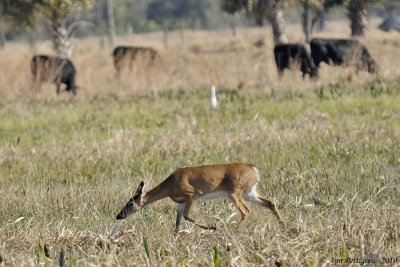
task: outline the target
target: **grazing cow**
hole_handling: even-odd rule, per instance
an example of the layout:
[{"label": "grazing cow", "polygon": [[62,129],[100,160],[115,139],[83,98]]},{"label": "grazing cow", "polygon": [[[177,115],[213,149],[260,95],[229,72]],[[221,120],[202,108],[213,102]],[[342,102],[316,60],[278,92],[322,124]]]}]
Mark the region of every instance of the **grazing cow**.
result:
[{"label": "grazing cow", "polygon": [[117,72],[119,74],[123,67],[128,63],[131,71],[134,61],[140,58],[149,62],[153,63],[155,59],[159,57],[158,52],[154,49],[150,47],[127,46],[119,46],[114,49],[113,53],[114,65]]},{"label": "grazing cow", "polygon": [[60,93],[60,89],[61,83],[66,84],[66,91],[71,92],[75,95],[77,91],[78,87],[75,82],[76,70],[71,60],[66,58],[56,57],[44,55],[36,55],[32,57],[31,64],[31,70],[33,78],[34,88],[39,90],[42,82],[52,82],[56,84],[56,91],[58,95]]},{"label": "grazing cow", "polygon": [[279,75],[282,76],[284,69],[286,68],[290,69],[293,64],[300,66],[300,70],[301,70],[303,74],[303,79],[308,73],[311,78],[316,78],[318,75],[318,69],[315,67],[311,57],[303,44],[277,44],[274,49],[275,60],[277,67]]},{"label": "grazing cow", "polygon": [[311,51],[311,55],[316,66],[319,67],[321,62],[331,65],[341,65],[345,66],[354,65],[356,66],[356,71],[362,70],[366,70],[370,73],[377,73],[378,68],[376,63],[369,53],[366,47],[357,40],[353,39],[329,39],[313,38],[310,43]]},{"label": "grazing cow", "polygon": [[389,17],[384,20],[377,28],[383,31],[388,32],[392,30],[399,31],[400,33],[400,17],[389,16]]}]

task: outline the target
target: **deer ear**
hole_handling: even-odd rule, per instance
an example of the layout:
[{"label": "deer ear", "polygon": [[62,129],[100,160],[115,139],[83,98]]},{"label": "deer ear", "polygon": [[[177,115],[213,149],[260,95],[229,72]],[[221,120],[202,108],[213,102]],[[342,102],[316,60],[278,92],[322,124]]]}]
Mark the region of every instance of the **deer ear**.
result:
[{"label": "deer ear", "polygon": [[138,187],[135,194],[134,195],[134,196],[141,195],[143,194],[144,184],[145,186],[144,181],[142,181]]}]

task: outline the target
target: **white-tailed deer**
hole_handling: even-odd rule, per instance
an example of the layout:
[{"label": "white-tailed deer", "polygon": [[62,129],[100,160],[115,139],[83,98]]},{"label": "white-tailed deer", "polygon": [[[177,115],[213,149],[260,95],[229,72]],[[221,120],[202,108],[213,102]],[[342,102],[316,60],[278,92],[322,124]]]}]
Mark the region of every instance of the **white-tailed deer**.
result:
[{"label": "white-tailed deer", "polygon": [[227,164],[209,165],[194,167],[179,168],[157,186],[147,192],[144,191],[144,182],[142,181],[132,198],[130,198],[124,208],[120,211],[116,217],[117,221],[123,219],[152,203],[163,198],[169,197],[178,204],[175,233],[178,233],[182,216],[189,221],[204,229],[208,229],[215,230],[215,227],[206,225],[190,217],[189,212],[193,204],[196,199],[211,199],[223,197],[230,199],[239,210],[242,216],[238,226],[244,221],[250,211],[244,200],[255,203],[271,210],[275,215],[283,226],[285,226],[276,207],[274,202],[259,196],[256,190],[257,185],[260,180],[259,173],[256,167],[250,164],[245,164],[236,163],[232,164]]}]

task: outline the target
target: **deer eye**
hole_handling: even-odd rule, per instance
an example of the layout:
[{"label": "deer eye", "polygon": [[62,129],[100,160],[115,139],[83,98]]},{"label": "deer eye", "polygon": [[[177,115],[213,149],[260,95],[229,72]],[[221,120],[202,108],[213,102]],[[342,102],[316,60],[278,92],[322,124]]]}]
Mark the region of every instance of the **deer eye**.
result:
[{"label": "deer eye", "polygon": [[131,207],[133,206],[133,202],[129,202],[128,206]]}]

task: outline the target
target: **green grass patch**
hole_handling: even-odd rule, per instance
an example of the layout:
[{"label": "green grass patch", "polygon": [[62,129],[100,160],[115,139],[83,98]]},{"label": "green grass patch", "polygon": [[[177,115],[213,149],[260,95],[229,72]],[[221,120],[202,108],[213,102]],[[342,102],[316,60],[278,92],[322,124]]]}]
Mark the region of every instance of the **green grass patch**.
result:
[{"label": "green grass patch", "polygon": [[[328,259],[371,255],[375,257],[394,257],[399,255],[400,157],[400,84],[385,85],[377,83],[355,88],[333,85],[303,93],[275,91],[271,93],[247,92],[243,87],[219,92],[219,110],[210,110],[208,93],[201,91],[169,91],[120,99],[113,97],[96,98],[85,101],[33,101],[27,104],[11,103],[0,107],[0,254],[6,265],[24,261],[28,264],[57,263],[60,251],[65,251],[66,264],[153,265],[274,265],[276,260],[291,265],[317,265],[321,257]],[[193,217],[218,226],[217,232],[205,232],[186,222],[181,227],[189,232],[174,238],[175,204],[169,200],[155,203],[123,223],[118,231],[120,239],[116,241],[108,237],[116,224],[115,215],[143,179],[151,188],[179,167],[223,162],[252,162],[260,168],[262,179],[259,191],[267,197],[275,199],[288,225],[287,229],[281,228],[269,211],[253,206],[250,218],[242,229],[236,230],[234,222],[239,220],[236,209],[226,200],[198,202],[192,210]],[[50,257],[44,256],[45,244]]]}]

